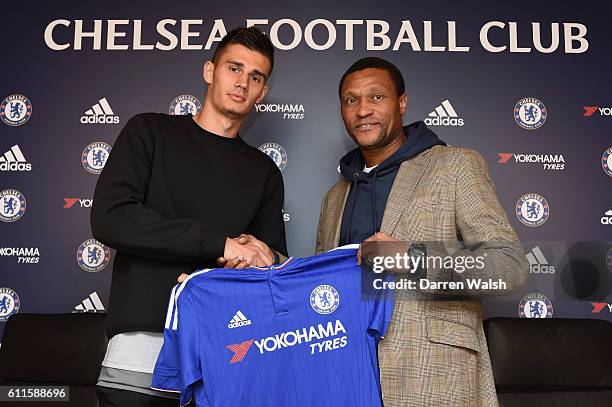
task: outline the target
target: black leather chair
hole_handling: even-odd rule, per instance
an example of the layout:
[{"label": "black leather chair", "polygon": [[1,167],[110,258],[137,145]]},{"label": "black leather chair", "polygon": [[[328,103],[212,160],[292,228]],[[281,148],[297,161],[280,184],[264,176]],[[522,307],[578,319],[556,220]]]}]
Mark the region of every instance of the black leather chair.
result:
[{"label": "black leather chair", "polygon": [[491,318],[484,323],[500,407],[525,407],[529,406],[568,407],[584,406],[589,407],[612,407],[612,323],[603,320],[587,319],[533,319]]},{"label": "black leather chair", "polygon": [[63,406],[98,407],[95,387],[108,343],[105,325],[106,314],[72,313],[74,314],[16,314],[11,316],[6,323],[0,353],[0,385],[65,385],[70,387],[70,402],[17,402],[13,404],[23,407],[34,406]]},{"label": "black leather chair", "polygon": [[[612,406],[612,353],[609,348],[612,343],[612,324],[604,320],[491,318],[484,323],[500,407],[550,406],[554,407],[579,406],[599,407]],[[0,352],[0,385],[70,385],[70,403],[43,402],[47,407],[62,406],[97,407],[95,387],[108,342],[105,327],[105,314],[15,314],[7,320]],[[12,404],[24,407],[39,406],[43,403],[18,402]]]}]

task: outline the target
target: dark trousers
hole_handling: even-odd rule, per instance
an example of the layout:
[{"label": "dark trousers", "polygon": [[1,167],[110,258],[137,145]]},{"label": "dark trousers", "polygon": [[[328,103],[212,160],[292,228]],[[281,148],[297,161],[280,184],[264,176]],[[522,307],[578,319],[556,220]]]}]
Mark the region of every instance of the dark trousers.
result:
[{"label": "dark trousers", "polygon": [[[154,396],[126,390],[96,386],[96,393],[99,403],[99,407],[179,407],[179,399],[174,399]],[[195,407],[193,400],[186,406],[191,407]]]}]

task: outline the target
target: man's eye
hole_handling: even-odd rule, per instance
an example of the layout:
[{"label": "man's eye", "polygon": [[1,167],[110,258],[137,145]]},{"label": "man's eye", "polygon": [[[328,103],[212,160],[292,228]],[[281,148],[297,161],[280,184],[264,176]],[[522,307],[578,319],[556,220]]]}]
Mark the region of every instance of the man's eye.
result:
[{"label": "man's eye", "polygon": [[258,75],[253,75],[252,78],[252,80],[258,83],[262,80],[261,79]]},{"label": "man's eye", "polygon": [[346,101],[347,104],[354,104],[356,101],[356,99],[354,98],[347,98]]},{"label": "man's eye", "polygon": [[239,70],[238,68],[234,66],[230,66],[229,69],[230,71],[234,72],[238,72]]},{"label": "man's eye", "polygon": [[373,96],[374,100],[381,100],[383,99],[383,95],[381,94],[376,94]]}]

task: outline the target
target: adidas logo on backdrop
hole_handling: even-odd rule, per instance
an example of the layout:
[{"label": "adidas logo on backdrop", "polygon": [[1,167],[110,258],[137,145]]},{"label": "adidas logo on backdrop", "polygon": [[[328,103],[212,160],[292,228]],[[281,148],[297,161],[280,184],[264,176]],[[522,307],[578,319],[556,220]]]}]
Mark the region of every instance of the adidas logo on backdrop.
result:
[{"label": "adidas logo on backdrop", "polygon": [[551,274],[555,273],[555,266],[550,266],[548,261],[541,250],[537,245],[530,252],[525,255],[530,265],[530,273],[539,274]]},{"label": "adidas logo on backdrop", "polygon": [[448,99],[443,101],[441,105],[435,108],[424,121],[428,126],[454,126],[456,127],[464,125],[464,120],[458,116],[456,112],[451,104]]},{"label": "adidas logo on backdrop", "polygon": [[84,115],[80,118],[80,122],[84,124],[118,124],[120,119],[119,116],[116,116],[110,106],[106,98],[102,98],[94,105],[90,109],[86,111]]},{"label": "adidas logo on backdrop", "polygon": [[83,312],[95,313],[98,312],[104,312],[106,311],[97,293],[98,292],[92,292],[90,295],[74,308],[74,313]]},{"label": "adidas logo on backdrop", "polygon": [[28,163],[18,145],[14,145],[14,146],[0,157],[0,171],[31,171],[32,165]]}]

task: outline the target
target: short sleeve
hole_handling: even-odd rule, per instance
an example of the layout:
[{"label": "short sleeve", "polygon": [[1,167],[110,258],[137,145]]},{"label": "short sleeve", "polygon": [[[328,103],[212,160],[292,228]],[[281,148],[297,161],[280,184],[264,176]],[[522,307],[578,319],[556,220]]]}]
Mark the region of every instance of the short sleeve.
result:
[{"label": "short sleeve", "polygon": [[192,397],[193,391],[193,385],[197,382],[202,380],[202,371],[200,361],[199,331],[197,320],[197,313],[191,296],[180,296],[177,302],[178,312],[178,333],[180,373],[182,383],[181,396],[181,405],[187,404]]},{"label": "short sleeve", "polygon": [[368,297],[365,301],[369,319],[368,328],[368,332],[379,340],[385,336],[392,317],[394,305],[394,294],[393,290],[387,289],[379,290],[372,294],[368,295]]},{"label": "short sleeve", "polygon": [[197,322],[197,314],[193,305],[193,301],[187,293],[180,294],[176,286],[172,293],[164,329],[164,342],[154,370],[151,388],[164,391],[181,392],[180,401],[182,405],[187,404],[193,397],[194,384],[202,380],[200,360],[199,333]]},{"label": "short sleeve", "polygon": [[176,301],[175,297],[179,284],[173,288],[170,296],[165,323],[164,330],[163,344],[157,359],[152,378],[151,388],[157,390],[175,392],[180,392],[181,388],[178,352],[178,332],[172,329],[172,325],[176,308]]}]

